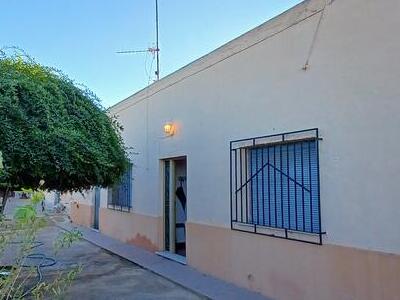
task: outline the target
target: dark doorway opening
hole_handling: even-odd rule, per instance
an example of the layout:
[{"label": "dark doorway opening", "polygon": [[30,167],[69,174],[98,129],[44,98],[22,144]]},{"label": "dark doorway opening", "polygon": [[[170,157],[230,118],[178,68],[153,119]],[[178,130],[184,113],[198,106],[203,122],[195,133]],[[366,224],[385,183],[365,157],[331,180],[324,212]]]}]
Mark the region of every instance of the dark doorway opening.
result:
[{"label": "dark doorway opening", "polygon": [[[172,255],[184,257],[186,256],[186,231],[187,209],[187,166],[186,157],[181,157],[179,158],[168,159],[163,161],[164,169],[163,177],[164,185],[163,197],[164,207],[164,256],[168,256]],[[173,259],[175,257],[168,257]]]},{"label": "dark doorway opening", "polygon": [[97,230],[99,229],[99,222],[100,204],[100,189],[99,187],[95,187],[93,193],[94,191],[94,207],[93,224],[93,228]]}]

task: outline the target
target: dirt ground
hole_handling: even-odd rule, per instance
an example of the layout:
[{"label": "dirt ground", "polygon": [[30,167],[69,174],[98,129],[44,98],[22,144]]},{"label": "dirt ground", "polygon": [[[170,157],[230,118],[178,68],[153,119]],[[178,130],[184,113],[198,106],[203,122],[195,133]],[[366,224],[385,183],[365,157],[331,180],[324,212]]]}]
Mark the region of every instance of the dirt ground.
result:
[{"label": "dirt ground", "polygon": [[[48,226],[40,232],[38,239],[43,245],[32,250],[34,253],[42,253],[49,257],[55,258],[57,262],[54,266],[45,268],[42,271],[44,280],[51,281],[61,271],[71,270],[74,266],[79,265],[83,267],[82,271],[72,285],[64,299],[94,299],[98,300],[105,299],[110,300],[121,299],[205,299],[205,298],[183,287],[172,282],[167,279],[142,268],[134,263],[130,262],[84,240],[74,243],[70,248],[62,250],[55,255],[53,249],[53,244],[57,237],[62,231],[50,221]],[[11,215],[15,208],[20,205],[26,204],[26,201],[11,201],[7,206],[7,213]],[[1,257],[0,262],[3,260],[12,261],[11,257]]]},{"label": "dirt ground", "polygon": [[[168,280],[115,255],[85,241],[79,241],[70,248],[63,250],[57,254],[57,264],[53,267],[48,268],[44,270],[44,279],[49,278],[61,270],[67,270],[77,264],[83,265],[83,270],[73,284],[66,296],[66,299],[204,299],[204,298]],[[41,232],[39,240],[46,244],[36,249],[37,252],[43,252],[52,256],[51,246],[56,237],[62,230],[54,226],[50,226]]]}]

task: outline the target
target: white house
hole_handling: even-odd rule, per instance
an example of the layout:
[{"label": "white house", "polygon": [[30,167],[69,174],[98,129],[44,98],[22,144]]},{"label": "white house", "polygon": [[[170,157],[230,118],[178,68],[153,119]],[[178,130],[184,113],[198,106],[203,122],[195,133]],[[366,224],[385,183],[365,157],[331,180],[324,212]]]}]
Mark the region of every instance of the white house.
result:
[{"label": "white house", "polygon": [[75,223],[98,227],[103,233],[186,263],[204,272],[277,299],[400,299],[400,139],[400,0],[308,0],[219,48],[113,106],[109,113],[117,116],[124,127],[123,137],[127,146],[132,146],[138,154],[133,157],[133,165],[120,187],[93,193],[73,200],[71,216]]}]

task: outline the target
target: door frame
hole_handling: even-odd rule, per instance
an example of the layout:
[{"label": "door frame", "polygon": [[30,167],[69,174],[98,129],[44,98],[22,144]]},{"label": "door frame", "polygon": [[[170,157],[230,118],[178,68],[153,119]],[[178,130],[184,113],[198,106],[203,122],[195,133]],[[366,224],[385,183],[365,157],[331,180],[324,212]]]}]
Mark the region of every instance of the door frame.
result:
[{"label": "door frame", "polygon": [[[162,249],[173,254],[176,254],[176,242],[175,244],[176,237],[176,197],[175,193],[176,187],[176,175],[175,162],[181,160],[185,160],[186,174],[187,177],[187,156],[183,155],[184,156],[171,157],[160,159],[160,176],[161,188],[160,190],[162,206]],[[169,220],[168,224],[169,228],[169,240],[166,239],[166,216],[165,212],[166,206],[166,182],[165,178],[166,174],[166,162],[169,162],[169,183],[168,187],[169,199],[169,215],[168,213]],[[188,205],[186,203],[186,219],[187,217],[187,209]],[[187,239],[186,232],[185,234],[185,244]],[[169,242],[169,246],[168,248],[167,242]],[[175,220],[173,223],[171,220]]]}]

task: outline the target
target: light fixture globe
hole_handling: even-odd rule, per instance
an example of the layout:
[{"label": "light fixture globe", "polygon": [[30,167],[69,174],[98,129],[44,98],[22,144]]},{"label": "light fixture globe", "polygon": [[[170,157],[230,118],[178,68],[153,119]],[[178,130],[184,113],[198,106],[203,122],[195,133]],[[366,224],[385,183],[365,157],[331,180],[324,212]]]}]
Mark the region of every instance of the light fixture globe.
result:
[{"label": "light fixture globe", "polygon": [[167,136],[172,136],[174,133],[174,128],[173,124],[174,123],[168,122],[166,123],[165,123],[163,128],[164,130],[164,134]]}]

